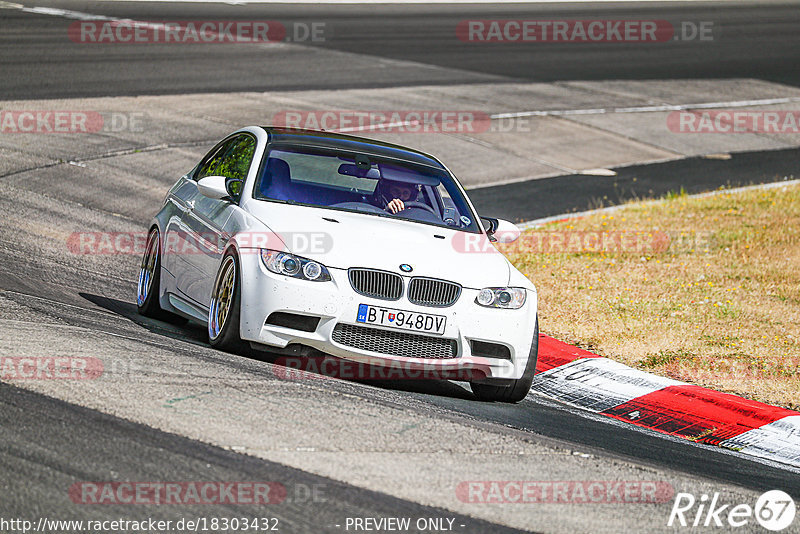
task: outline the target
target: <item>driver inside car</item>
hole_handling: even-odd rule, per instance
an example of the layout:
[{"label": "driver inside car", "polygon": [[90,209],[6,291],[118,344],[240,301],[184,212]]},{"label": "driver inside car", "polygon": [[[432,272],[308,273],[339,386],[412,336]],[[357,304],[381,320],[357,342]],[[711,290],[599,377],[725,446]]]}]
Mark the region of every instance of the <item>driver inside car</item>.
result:
[{"label": "driver inside car", "polygon": [[417,202],[419,190],[418,186],[408,183],[389,180],[383,180],[380,185],[380,190],[379,199],[382,205],[381,207],[392,214],[396,214],[405,209],[405,202]]}]

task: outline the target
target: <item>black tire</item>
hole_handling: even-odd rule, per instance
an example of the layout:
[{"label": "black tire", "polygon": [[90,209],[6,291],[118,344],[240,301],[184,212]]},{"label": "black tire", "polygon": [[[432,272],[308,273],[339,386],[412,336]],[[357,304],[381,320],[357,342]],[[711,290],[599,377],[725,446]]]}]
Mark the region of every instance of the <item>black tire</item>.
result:
[{"label": "black tire", "polygon": [[[224,256],[217,274],[212,292],[209,308],[208,327],[208,336],[211,346],[224,351],[241,353],[247,348],[240,337],[241,287],[239,259],[233,250],[228,250]],[[227,307],[224,314],[220,316],[221,310],[220,305],[224,303]],[[232,276],[232,281],[227,280],[228,276]],[[228,271],[232,268],[233,272]]]},{"label": "black tire", "polygon": [[166,314],[160,306],[159,300],[161,265],[161,253],[160,234],[157,227],[153,227],[149,232],[145,251],[143,255],[137,286],[137,306],[139,314],[153,318],[163,318]]},{"label": "black tire", "polygon": [[474,394],[479,400],[489,402],[498,402],[515,403],[519,402],[525,398],[530,390],[536,370],[536,365],[538,357],[538,341],[539,337],[538,316],[537,316],[533,338],[528,360],[525,369],[521,378],[513,380],[509,380],[509,386],[500,386],[488,384],[471,383],[471,387]]}]

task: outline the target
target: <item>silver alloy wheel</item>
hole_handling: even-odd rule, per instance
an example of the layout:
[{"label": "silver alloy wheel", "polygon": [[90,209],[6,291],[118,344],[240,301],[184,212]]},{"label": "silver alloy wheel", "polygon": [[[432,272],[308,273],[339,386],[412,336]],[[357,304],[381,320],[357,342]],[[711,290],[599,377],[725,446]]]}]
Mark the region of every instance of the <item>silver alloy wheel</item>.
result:
[{"label": "silver alloy wheel", "polygon": [[156,275],[155,269],[158,263],[159,245],[158,230],[154,229],[149,234],[145,253],[142,260],[137,287],[137,303],[139,307],[144,305],[151,291],[153,280]]},{"label": "silver alloy wheel", "polygon": [[227,256],[223,262],[212,296],[209,312],[208,331],[210,339],[214,340],[219,336],[223,329],[226,321],[229,315],[234,296],[236,276],[236,265],[233,256]]}]

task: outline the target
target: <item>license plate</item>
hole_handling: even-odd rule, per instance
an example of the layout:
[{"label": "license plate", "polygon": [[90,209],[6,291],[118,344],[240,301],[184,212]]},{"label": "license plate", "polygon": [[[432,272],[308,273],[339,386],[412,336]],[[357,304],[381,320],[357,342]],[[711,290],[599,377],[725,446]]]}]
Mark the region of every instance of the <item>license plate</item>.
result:
[{"label": "license plate", "polygon": [[445,332],[446,320],[445,316],[413,312],[374,306],[364,304],[360,304],[358,309],[357,322],[368,324],[372,324],[409,331],[442,334]]}]

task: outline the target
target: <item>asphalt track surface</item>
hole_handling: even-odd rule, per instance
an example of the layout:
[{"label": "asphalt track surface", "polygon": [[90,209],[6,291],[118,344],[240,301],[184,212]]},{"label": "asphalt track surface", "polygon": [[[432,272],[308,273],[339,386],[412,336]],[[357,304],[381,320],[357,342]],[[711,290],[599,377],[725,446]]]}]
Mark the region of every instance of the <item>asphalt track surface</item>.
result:
[{"label": "asphalt track surface", "polygon": [[0,383],[0,424],[4,431],[0,439],[0,463],[3,467],[6,489],[2,507],[3,517],[29,517],[32,508],[46,506],[46,517],[72,517],[68,510],[74,506],[64,490],[73,484],[77,472],[86,481],[105,481],[111,471],[124,480],[149,481],[281,481],[285,489],[285,500],[274,505],[226,504],[209,504],[183,509],[177,506],[160,506],[157,512],[134,514],[123,504],[101,506],[82,517],[86,520],[126,517],[131,520],[150,518],[178,522],[181,518],[212,517],[266,517],[283,532],[341,532],[346,517],[448,517],[464,532],[518,532],[517,530],[409,502],[320,477],[281,465],[257,459],[149,428]]},{"label": "asphalt track surface", "polygon": [[[0,428],[0,461],[5,485],[14,489],[2,503],[3,514],[27,515],[34,503],[52,517],[118,517],[121,509],[102,506],[75,514],[75,506],[65,498],[65,489],[76,480],[107,480],[111,472],[117,480],[276,480],[288,487],[323,485],[331,498],[320,511],[315,503],[301,503],[315,509],[314,526],[330,531],[347,516],[386,515],[443,516],[443,512],[362,490],[268,462],[210,446],[7,385],[0,386]],[[367,401],[412,409],[419,415],[443,420],[454,417],[478,426],[490,425],[495,432],[517,435],[522,432],[531,440],[557,446],[573,448],[608,459],[693,475],[760,491],[778,487],[796,495],[800,490],[798,473],[770,466],[708,446],[698,445],[572,410],[549,400],[532,396],[517,405],[477,403],[468,391],[453,384],[430,382],[371,382],[325,381],[330,394],[356,395]],[[64,324],[99,331],[111,330],[121,335],[135,335],[144,342],[177,350],[187,343],[203,344],[203,329],[146,319],[137,315],[134,304],[88,292],[73,293],[67,289],[35,281],[38,273],[29,271],[28,276],[0,274],[1,286],[17,288],[2,295],[44,321],[56,318]],[[303,532],[312,525],[303,522],[310,508],[280,505],[273,512]],[[276,363],[269,355],[234,356],[229,364],[233,368],[258,365],[264,374]],[[148,515],[165,519],[180,517],[180,508]],[[470,519],[464,523],[474,532],[486,531],[487,525]],[[92,311],[99,309],[113,313],[100,322]],[[210,515],[238,510],[202,510]]]},{"label": "asphalt track surface", "polygon": [[[586,5],[582,4],[450,5],[320,5],[99,2],[41,0],[21,2],[28,7],[49,6],[92,14],[149,21],[202,20],[268,20],[280,22],[291,31],[294,24],[325,23],[324,42],[302,41],[278,52],[260,45],[126,44],[103,45],[74,43],[64,40],[71,19],[0,9],[0,95],[3,99],[276,90],[281,89],[328,89],[484,82],[712,78],[755,78],[800,86],[800,41],[797,37],[800,15],[795,2],[725,4],[710,2]],[[664,20],[679,28],[682,23],[711,22],[713,40],[675,40],[662,43],[464,43],[455,36],[458,22],[473,19],[552,19],[616,20]]]},{"label": "asphalt track surface", "polygon": [[[0,93],[3,99],[313,88],[375,87],[431,83],[424,69],[368,69],[370,76],[355,76],[351,67],[368,51],[373,61],[413,61],[453,69],[432,84],[478,81],[669,78],[751,76],[800,86],[800,48],[796,34],[800,12],[790,4],[736,5],[695,3],[637,6],[629,4],[598,6],[446,6],[358,7],[228,6],[201,4],[192,7],[191,18],[272,19],[287,21],[325,21],[333,27],[330,42],[294,49],[284,61],[264,63],[262,53],[242,45],[211,50],[190,45],[93,49],[87,45],[62,45],[68,19],[0,9]],[[240,480],[257,479],[278,480],[290,487],[325,484],[329,498],[326,502],[296,502],[275,511],[290,531],[342,531],[334,525],[346,516],[460,516],[174,435],[57,399],[0,384],[0,465],[4,495],[0,505],[2,515],[76,515],[64,489],[76,480]],[[778,488],[800,497],[800,479],[796,471],[599,418],[535,396],[513,406],[475,402],[468,390],[451,383],[364,383],[332,380],[325,383],[332,404],[339,394],[417,414],[438,421],[454,421],[567,450],[579,449],[613,465],[618,462],[757,491]],[[185,352],[187,346],[200,347],[206,358],[216,353],[204,343],[202,328],[153,321],[137,315],[132,299],[137,258],[99,258],[92,271],[71,264],[53,251],[22,247],[10,236],[19,217],[50,225],[63,212],[62,199],[44,194],[35,212],[14,213],[14,205],[28,202],[37,185],[3,184],[3,209],[16,216],[0,222],[3,263],[0,272],[4,319],[61,325],[137,337],[143,345]],[[530,207],[509,203],[520,187],[538,187],[542,198],[536,216],[574,211],[685,187],[689,192],[774,179],[796,173],[797,150],[734,155],[729,161],[695,159],[619,170],[617,177],[565,177],[477,190],[471,195],[486,213],[503,206],[509,219],[530,219]],[[589,50],[577,45],[471,47],[452,38],[456,22],[469,18],[631,17],[673,20],[713,20],[723,33],[714,43],[674,43],[649,47],[608,45]],[[150,20],[186,20],[186,5],[59,2],[59,7],[100,14]],[[269,355],[219,356],[225,367],[267,374],[276,363]],[[111,187],[84,188],[82,206],[101,213],[117,194]],[[110,507],[81,509],[82,518],[114,518],[131,512]],[[466,532],[499,532],[511,529],[465,517]],[[688,168],[705,179],[690,184],[677,178]],[[124,216],[144,228],[151,212]],[[149,515],[177,518],[182,510],[162,509]],[[239,509],[208,509],[204,515],[243,512]],[[362,56],[320,54],[318,49],[357,53]]]},{"label": "asphalt track surface", "polygon": [[799,173],[800,149],[734,153],[729,159],[720,159],[697,157],[644,165],[636,165],[616,169],[616,176],[607,177],[599,176],[573,175],[545,178],[470,190],[469,195],[479,213],[488,215],[497,214],[510,220],[520,222],[617,205],[630,201],[662,197],[670,193],[678,193],[682,190],[690,195],[720,188],[738,187],[796,179]]}]

